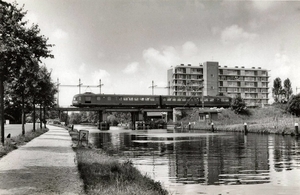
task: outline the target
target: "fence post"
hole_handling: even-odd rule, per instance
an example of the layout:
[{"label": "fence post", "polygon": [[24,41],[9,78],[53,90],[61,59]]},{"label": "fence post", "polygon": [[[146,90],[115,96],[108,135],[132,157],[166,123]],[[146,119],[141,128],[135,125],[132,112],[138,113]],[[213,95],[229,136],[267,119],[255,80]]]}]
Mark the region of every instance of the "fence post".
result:
[{"label": "fence post", "polygon": [[298,136],[299,136],[298,125],[298,123],[295,123],[295,135]]},{"label": "fence post", "polygon": [[214,123],[212,121],[211,125],[211,129],[213,133],[214,131]]},{"label": "fence post", "polygon": [[247,123],[244,123],[244,134],[247,135],[248,133]]}]

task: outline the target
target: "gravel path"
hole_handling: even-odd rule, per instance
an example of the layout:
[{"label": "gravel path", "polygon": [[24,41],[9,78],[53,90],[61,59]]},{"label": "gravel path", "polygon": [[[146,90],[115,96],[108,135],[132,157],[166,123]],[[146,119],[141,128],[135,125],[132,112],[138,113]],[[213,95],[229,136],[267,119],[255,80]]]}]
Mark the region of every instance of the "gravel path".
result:
[{"label": "gravel path", "polygon": [[72,142],[70,137],[68,131],[60,127],[48,126],[49,131],[26,144],[18,149],[11,152],[0,160],[0,194],[41,194],[45,195],[52,194],[84,194],[83,187],[83,183],[79,176],[75,159],[76,159],[75,152],[71,149]]}]

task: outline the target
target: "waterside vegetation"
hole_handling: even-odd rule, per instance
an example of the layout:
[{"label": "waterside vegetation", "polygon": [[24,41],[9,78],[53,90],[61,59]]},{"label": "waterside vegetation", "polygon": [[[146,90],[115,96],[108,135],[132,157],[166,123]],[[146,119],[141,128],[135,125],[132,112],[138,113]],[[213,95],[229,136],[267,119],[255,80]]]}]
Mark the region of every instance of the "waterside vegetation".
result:
[{"label": "waterside vegetation", "polygon": [[160,182],[156,182],[150,178],[146,175],[142,175],[132,164],[131,161],[126,160],[126,159],[121,162],[119,158],[110,155],[101,149],[97,149],[89,145],[86,147],[78,147],[78,132],[75,128],[74,130],[69,129],[70,135],[73,141],[73,148],[76,153],[78,168],[80,175],[83,180],[85,193],[88,195],[100,194],[107,195],[163,195],[169,194],[162,186]]},{"label": "waterside vegetation", "polygon": [[[300,119],[294,115],[287,112],[284,104],[273,104],[273,105],[260,108],[247,108],[247,114],[237,114],[234,110],[230,109],[221,109],[218,115],[218,120],[211,121],[214,123],[214,130],[219,131],[244,131],[244,125],[246,122],[247,126],[248,132],[260,133],[264,133],[287,134],[293,135],[295,130],[295,123],[300,123]],[[199,122],[199,109],[194,109],[187,112],[185,117],[180,120],[185,124],[189,122],[194,122],[193,128],[197,129],[201,129],[205,128],[209,130],[211,127],[210,121],[203,123]]]}]

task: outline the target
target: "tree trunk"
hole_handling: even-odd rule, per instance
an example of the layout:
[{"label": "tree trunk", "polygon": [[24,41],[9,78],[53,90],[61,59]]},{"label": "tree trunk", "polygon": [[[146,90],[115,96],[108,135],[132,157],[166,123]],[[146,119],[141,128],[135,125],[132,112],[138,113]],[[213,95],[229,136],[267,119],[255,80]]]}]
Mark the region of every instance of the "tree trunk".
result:
[{"label": "tree trunk", "polygon": [[40,129],[42,129],[42,121],[43,123],[42,118],[42,104],[40,104],[40,118],[39,116],[40,120]]},{"label": "tree trunk", "polygon": [[0,120],[1,136],[1,142],[4,147],[4,134],[5,136],[4,131],[5,131],[4,128],[4,88],[3,73],[4,72],[0,71]]},{"label": "tree trunk", "polygon": [[25,104],[24,106],[25,102],[24,98],[25,100],[24,93],[22,93],[22,117],[21,115],[22,119],[22,135],[25,135]]},{"label": "tree trunk", "polygon": [[33,118],[32,116],[33,120],[33,131],[37,130],[36,129],[36,124],[35,126],[36,121],[36,117],[35,114],[36,116],[35,105],[35,97],[33,100]]},{"label": "tree trunk", "polygon": [[44,103],[43,110],[44,116],[43,114],[44,117],[43,118],[44,128],[46,128],[46,107]]}]

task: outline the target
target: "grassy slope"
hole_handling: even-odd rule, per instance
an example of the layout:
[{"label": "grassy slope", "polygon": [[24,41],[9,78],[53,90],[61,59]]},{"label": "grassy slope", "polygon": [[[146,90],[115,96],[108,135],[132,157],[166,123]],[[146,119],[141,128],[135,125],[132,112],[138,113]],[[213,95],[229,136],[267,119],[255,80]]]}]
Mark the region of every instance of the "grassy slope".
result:
[{"label": "grassy slope", "polygon": [[[215,126],[218,130],[239,131],[243,131],[243,124],[246,123],[248,124],[248,128],[250,132],[258,132],[277,133],[281,133],[283,132],[287,134],[291,134],[294,130],[294,125],[296,122],[300,122],[299,118],[297,118],[285,112],[284,106],[280,105],[273,105],[268,107],[260,108],[255,108],[249,109],[251,115],[248,116],[235,114],[231,109],[225,109],[221,111],[218,116],[218,120],[213,121]],[[182,120],[186,123],[190,121],[199,121],[198,114],[198,109],[193,109],[195,110],[189,112],[187,117]]]},{"label": "grassy slope", "polygon": [[[132,165],[130,161],[120,162],[118,157],[110,156],[102,150],[90,147],[86,148],[81,147],[73,147],[76,152],[77,162],[79,171],[84,183],[84,188],[87,195],[101,194],[106,195],[165,195],[169,193],[164,189],[162,187],[160,183],[153,180],[148,177],[143,175]],[[74,130],[75,131],[70,131],[74,146],[77,145],[78,131]]]}]

